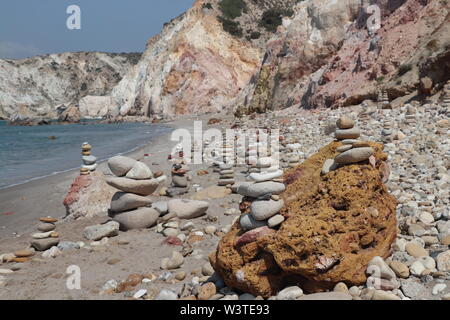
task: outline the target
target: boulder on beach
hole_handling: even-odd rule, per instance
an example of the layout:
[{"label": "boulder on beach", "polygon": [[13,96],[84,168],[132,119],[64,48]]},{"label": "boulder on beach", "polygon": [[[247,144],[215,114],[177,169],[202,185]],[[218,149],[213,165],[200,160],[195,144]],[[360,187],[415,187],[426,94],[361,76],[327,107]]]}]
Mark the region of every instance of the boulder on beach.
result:
[{"label": "boulder on beach", "polygon": [[[335,158],[338,153],[336,149],[343,144],[339,142],[333,142],[308,159],[302,164],[285,173],[286,189],[280,196],[284,202],[284,206],[280,213],[285,219],[277,230],[269,232],[254,232],[251,237],[242,238],[248,231],[242,229],[239,222],[235,223],[230,232],[223,237],[218,246],[217,250],[210,255],[210,261],[216,271],[224,280],[226,285],[257,296],[270,297],[289,284],[297,284],[308,293],[320,292],[331,289],[340,281],[350,285],[363,285],[367,279],[365,272],[368,264],[376,255],[385,258],[390,255],[391,245],[397,236],[396,199],[388,193],[386,186],[382,182],[380,167],[388,159],[381,144],[369,142],[376,160],[375,168],[367,161],[341,167],[321,176],[323,164],[326,160]],[[259,191],[250,195],[259,195]]]}]

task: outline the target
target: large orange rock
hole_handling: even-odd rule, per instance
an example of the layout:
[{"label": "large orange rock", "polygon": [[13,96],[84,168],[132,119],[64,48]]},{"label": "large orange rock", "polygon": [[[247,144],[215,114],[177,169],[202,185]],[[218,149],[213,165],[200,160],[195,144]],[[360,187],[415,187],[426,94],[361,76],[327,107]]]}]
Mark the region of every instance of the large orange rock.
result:
[{"label": "large orange rock", "polygon": [[389,194],[382,182],[382,173],[380,169],[388,158],[382,151],[384,146],[376,143],[369,143],[375,151],[376,164],[374,168],[368,161],[342,167],[323,176],[320,175],[323,163],[327,159],[332,159],[337,155],[336,148],[343,145],[339,142],[333,142],[300,165],[285,174],[286,191],[281,195],[286,204],[281,213],[286,219],[278,230],[271,232],[262,232],[252,241],[242,241],[242,237],[245,233],[236,222],[233,229],[221,239],[216,251],[210,255],[210,261],[214,268],[224,279],[227,285],[256,295],[267,297],[275,294],[287,285],[298,284],[307,292],[318,292],[333,288],[338,282],[343,282],[350,286],[363,284],[366,280],[365,271],[370,260],[376,256],[389,257],[391,245],[396,238],[397,230],[396,210],[397,200]]}]

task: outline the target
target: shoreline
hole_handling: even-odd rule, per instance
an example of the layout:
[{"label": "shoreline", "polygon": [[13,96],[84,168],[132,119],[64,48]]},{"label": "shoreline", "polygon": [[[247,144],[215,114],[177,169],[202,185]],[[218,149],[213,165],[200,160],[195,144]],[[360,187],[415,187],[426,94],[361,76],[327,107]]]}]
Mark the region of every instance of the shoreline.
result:
[{"label": "shoreline", "polygon": [[[43,216],[53,216],[59,219],[65,216],[66,212],[63,201],[69,190],[72,183],[79,174],[79,168],[75,168],[53,174],[40,178],[36,178],[30,181],[7,187],[0,189],[0,239],[15,237],[33,230],[36,219]],[[152,158],[161,153],[166,154],[171,146],[168,142],[173,131],[179,128],[191,127],[195,119],[185,119],[181,118],[176,120],[162,124],[171,129],[168,133],[155,137],[150,141],[131,150],[115,154],[116,155],[124,155],[138,160],[142,159],[144,154],[150,154]],[[99,164],[97,170],[104,172],[107,168],[107,158],[97,164]]]}]

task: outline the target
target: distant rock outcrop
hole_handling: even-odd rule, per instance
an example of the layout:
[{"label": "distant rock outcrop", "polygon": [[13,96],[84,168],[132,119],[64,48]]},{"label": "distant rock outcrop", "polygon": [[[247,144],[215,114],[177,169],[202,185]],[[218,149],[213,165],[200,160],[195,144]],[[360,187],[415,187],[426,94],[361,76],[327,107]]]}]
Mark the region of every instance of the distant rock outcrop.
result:
[{"label": "distant rock outcrop", "polygon": [[[66,109],[72,107],[77,107],[80,99],[89,95],[101,96],[109,94],[111,90],[122,78],[125,73],[139,60],[140,54],[130,53],[117,54],[94,52],[70,53],[54,54],[19,60],[0,60],[0,117],[18,121],[37,118],[56,119],[63,114]],[[80,115],[83,117],[102,115],[102,111],[97,113],[85,109]]]},{"label": "distant rock outcrop", "polygon": [[285,204],[281,212],[285,220],[277,231],[264,227],[247,232],[243,230],[238,222],[233,226],[231,231],[222,238],[216,251],[210,255],[210,262],[228,286],[239,289],[257,296],[270,297],[289,284],[300,284],[303,289],[309,292],[317,292],[333,288],[338,282],[345,282],[348,286],[364,284],[367,278],[365,271],[370,260],[376,256],[389,257],[391,246],[397,235],[396,200],[388,192],[382,181],[382,167],[387,159],[381,144],[369,142],[374,151],[375,164],[366,161],[341,167],[321,177],[322,166],[326,159],[331,159],[338,154],[337,148],[342,146],[342,142],[333,142],[308,159],[304,163],[285,174],[286,191],[280,195]]},{"label": "distant rock outcrop", "polygon": [[[268,110],[278,110],[293,106],[308,108],[346,106],[360,103],[367,99],[376,100],[379,91],[387,91],[390,100],[407,95],[433,94],[442,89],[443,84],[450,79],[450,28],[449,19],[450,5],[449,1],[429,0],[384,0],[375,2],[380,7],[381,19],[380,30],[369,32],[367,7],[372,3],[366,0],[326,1],[309,0],[299,3],[295,8],[295,13],[285,28],[280,28],[277,36],[268,42],[266,54],[261,68],[251,84],[242,91],[241,103],[238,107],[238,113],[264,112]],[[421,80],[425,77],[429,78],[427,90],[421,90]]]}]

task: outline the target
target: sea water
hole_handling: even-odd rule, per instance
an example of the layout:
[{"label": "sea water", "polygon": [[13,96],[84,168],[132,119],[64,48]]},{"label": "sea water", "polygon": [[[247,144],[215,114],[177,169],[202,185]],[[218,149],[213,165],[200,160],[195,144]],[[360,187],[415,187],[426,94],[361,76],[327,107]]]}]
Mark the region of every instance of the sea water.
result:
[{"label": "sea water", "polygon": [[130,123],[112,124],[100,124],[94,123],[38,126],[8,126],[6,121],[0,121],[0,189],[72,169],[79,168],[81,164],[81,146],[83,142],[88,142],[93,146],[92,153],[100,161],[115,155],[128,152],[148,143],[156,137],[169,133],[172,129],[166,126],[157,124]]}]

